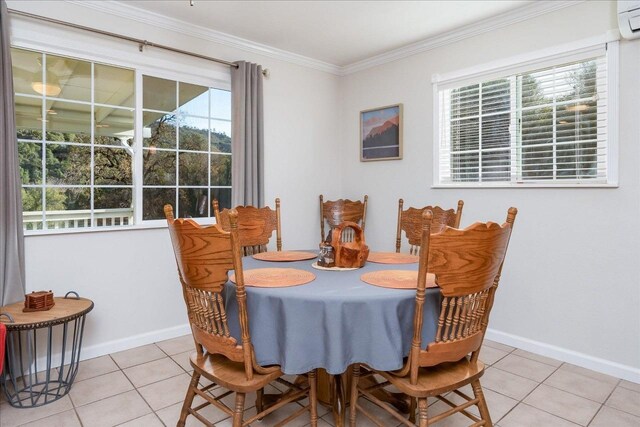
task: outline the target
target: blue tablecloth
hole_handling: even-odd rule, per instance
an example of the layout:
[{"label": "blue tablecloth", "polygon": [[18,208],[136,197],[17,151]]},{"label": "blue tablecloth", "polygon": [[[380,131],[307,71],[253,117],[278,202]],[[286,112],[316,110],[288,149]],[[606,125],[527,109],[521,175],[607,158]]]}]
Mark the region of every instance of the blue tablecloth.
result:
[{"label": "blue tablecloth", "polygon": [[[278,364],[286,374],[301,374],[316,368],[325,368],[331,375],[345,372],[350,364],[361,362],[379,370],[394,370],[402,367],[403,357],[408,355],[412,340],[415,299],[415,290],[398,290],[373,286],[359,280],[362,274],[371,271],[391,269],[418,269],[418,263],[397,265],[369,263],[361,269],[350,271],[325,271],[314,269],[311,265],[315,260],[282,263],[258,261],[250,257],[243,257],[243,269],[291,267],[313,272],[317,277],[314,281],[304,285],[282,288],[268,288],[246,287],[250,332],[258,363],[262,365]],[[424,312],[423,347],[434,339],[439,311],[440,294],[438,289],[427,289]],[[228,282],[225,291],[230,332],[240,343],[240,333],[234,283]]]}]

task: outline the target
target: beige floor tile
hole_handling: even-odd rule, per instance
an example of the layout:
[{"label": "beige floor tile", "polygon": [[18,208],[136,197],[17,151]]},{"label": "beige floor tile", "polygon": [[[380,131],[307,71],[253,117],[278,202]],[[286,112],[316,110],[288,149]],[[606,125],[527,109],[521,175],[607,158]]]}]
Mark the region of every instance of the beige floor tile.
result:
[{"label": "beige floor tile", "polygon": [[621,387],[617,387],[605,403],[605,405],[631,414],[636,416],[640,416],[640,393]]},{"label": "beige floor tile", "polygon": [[550,365],[556,367],[562,366],[563,362],[552,358],[540,355],[520,349],[516,349],[513,354],[533,360]]},{"label": "beige floor tile", "polygon": [[194,370],[193,369],[190,363],[190,356],[193,351],[188,351],[182,353],[176,354],[171,356],[172,359],[187,372],[190,373]]},{"label": "beige floor tile", "polygon": [[193,336],[190,334],[156,343],[157,346],[168,355],[173,355],[184,352],[189,351],[195,351],[195,346]]},{"label": "beige floor tile", "polygon": [[565,370],[561,367],[548,378],[543,383],[568,392],[600,403],[604,402],[615,387],[615,384],[605,382],[573,372]]},{"label": "beige floor tile", "polygon": [[[438,422],[435,426],[440,427],[467,427],[474,422],[462,414],[458,413],[445,418]],[[428,416],[432,417],[451,409],[451,407],[443,402],[439,401],[432,405],[428,407]]]},{"label": "beige floor tile", "polygon": [[166,354],[154,344],[147,345],[116,353],[111,354],[111,356],[121,369],[124,369],[133,366],[159,359],[166,357]]},{"label": "beige floor tile", "polygon": [[535,388],[539,384],[532,380],[498,369],[492,367],[492,368],[487,369],[484,375],[481,379],[481,383],[484,388],[494,391],[517,400],[521,400]]},{"label": "beige floor tile", "polygon": [[579,374],[587,377],[592,378],[605,383],[616,385],[619,381],[619,379],[614,377],[581,367],[567,363],[564,363],[560,368],[561,370]]},{"label": "beige floor tile", "polygon": [[[179,418],[182,409],[183,401],[171,405],[156,412],[164,424],[168,426],[175,426]],[[227,414],[211,404],[199,411],[199,414],[205,417],[210,423],[217,423],[222,420],[229,417]],[[186,422],[186,427],[201,427],[202,423],[198,419],[191,415],[188,415]],[[194,400],[192,407],[202,404],[205,400],[198,396]]]},{"label": "beige floor tile", "polygon": [[542,384],[532,392],[523,402],[538,409],[540,409],[583,426],[588,424],[600,408],[601,404],[575,395],[543,384]]},{"label": "beige floor tile", "polygon": [[124,423],[119,425],[121,427],[165,427],[161,420],[153,413],[151,413],[146,415]]},{"label": "beige floor tile", "polygon": [[505,427],[575,427],[578,425],[571,422],[555,416],[543,411],[522,403],[520,403],[500,421],[500,426]]},{"label": "beige floor tile", "polygon": [[76,414],[75,410],[72,409],[67,411],[45,418],[22,425],[22,426],[27,427],[81,427],[81,424]]},{"label": "beige floor tile", "polygon": [[[232,427],[232,419],[233,418],[229,417],[217,423],[215,427]],[[253,408],[246,409],[243,415],[243,419],[245,420],[250,418],[256,414],[255,409],[255,407]],[[257,427],[263,427],[260,421],[252,424],[252,426]],[[202,425],[201,423],[200,426]]]},{"label": "beige floor tile", "polygon": [[508,352],[501,350],[485,345],[483,345],[481,349],[479,359],[483,362],[488,365],[492,365],[501,359],[509,354]]},{"label": "beige floor tile", "polygon": [[493,365],[493,366],[500,369],[541,383],[544,380],[556,370],[556,367],[555,367],[536,361],[512,354],[510,354]]},{"label": "beige floor tile", "polygon": [[603,406],[589,426],[590,427],[636,427],[640,426],[640,418],[624,412],[605,406]]},{"label": "beige floor tile", "polygon": [[512,352],[515,348],[504,344],[493,341],[486,339],[484,340],[483,341],[483,345],[484,345],[497,349],[508,352]]},{"label": "beige floor tile", "polygon": [[147,402],[154,410],[158,410],[179,402],[183,402],[187,391],[190,380],[190,376],[184,373],[177,376],[167,379],[142,387],[138,389],[140,393]]},{"label": "beige floor tile", "polygon": [[[296,403],[291,403],[279,408],[279,409],[263,418],[258,424],[257,422],[258,427],[272,427],[292,414],[302,407]],[[310,422],[310,415],[309,411],[305,411],[286,425],[288,426],[297,427],[302,427],[308,425]]]},{"label": "beige floor tile", "polygon": [[135,419],[152,412],[149,407],[136,391],[130,391],[114,396],[80,407],[76,409],[84,426],[99,427],[108,427],[117,425]]},{"label": "beige floor tile", "polygon": [[162,380],[176,376],[184,372],[182,368],[169,357],[168,357],[128,368],[123,371],[126,375],[137,388]]},{"label": "beige floor tile", "polygon": [[134,388],[124,374],[120,371],[116,371],[108,374],[74,383],[70,393],[71,400],[76,407],[84,405],[112,396],[128,391]]},{"label": "beige floor tile", "polygon": [[0,404],[0,427],[12,427],[48,417],[74,408],[68,396],[66,396],[58,400],[44,406],[33,408],[15,408],[6,403]]},{"label": "beige floor tile", "polygon": [[619,384],[619,386],[624,388],[638,392],[640,392],[640,384],[625,380],[622,380]]},{"label": "beige floor tile", "polygon": [[[518,404],[518,401],[483,387],[483,391],[489,410],[491,418],[494,423],[498,421],[514,407]],[[457,404],[461,404],[467,401],[454,393],[449,393],[446,398]],[[459,389],[468,396],[473,397],[473,392],[470,385]],[[479,416],[479,411],[476,405],[469,407],[468,411],[477,416]]]},{"label": "beige floor tile", "polygon": [[[102,375],[119,370],[119,368],[111,358],[111,357],[107,355],[82,361],[79,364],[78,371],[75,378],[76,382]],[[68,364],[65,367],[65,375],[68,368]]]}]

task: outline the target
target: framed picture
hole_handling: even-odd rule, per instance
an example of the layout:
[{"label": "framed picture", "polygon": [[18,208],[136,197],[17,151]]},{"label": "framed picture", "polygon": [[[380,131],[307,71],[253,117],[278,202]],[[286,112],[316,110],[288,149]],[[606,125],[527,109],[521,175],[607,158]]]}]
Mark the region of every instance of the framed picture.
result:
[{"label": "framed picture", "polygon": [[360,114],[360,153],[361,161],[391,160],[402,159],[402,104],[391,105],[363,111]]}]

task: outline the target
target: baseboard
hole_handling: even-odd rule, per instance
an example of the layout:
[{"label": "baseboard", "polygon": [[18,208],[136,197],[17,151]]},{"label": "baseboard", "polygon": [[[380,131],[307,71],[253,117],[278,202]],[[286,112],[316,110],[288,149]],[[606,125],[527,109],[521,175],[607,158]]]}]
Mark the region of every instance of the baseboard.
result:
[{"label": "baseboard", "polygon": [[489,328],[486,333],[486,338],[490,340],[494,341],[534,353],[586,368],[592,370],[636,383],[640,383],[640,369],[607,360],[553,345],[533,340],[519,336]]},{"label": "baseboard", "polygon": [[[85,360],[137,347],[181,336],[192,333],[188,323],[164,329],[157,330],[141,334],[84,347],[82,348],[80,360]],[[86,336],[87,331],[85,331],[85,340]]]}]

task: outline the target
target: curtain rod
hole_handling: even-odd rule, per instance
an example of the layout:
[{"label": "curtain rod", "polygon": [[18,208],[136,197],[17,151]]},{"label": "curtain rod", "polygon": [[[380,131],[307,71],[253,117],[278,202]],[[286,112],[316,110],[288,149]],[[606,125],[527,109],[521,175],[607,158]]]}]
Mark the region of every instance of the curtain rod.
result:
[{"label": "curtain rod", "polygon": [[[145,47],[153,47],[202,59],[226,65],[234,68],[238,68],[237,64],[228,61],[199,54],[148,41],[94,28],[80,25],[47,17],[18,10],[12,9],[7,10],[12,14],[43,21],[60,25],[91,32],[111,37],[136,43],[139,47],[141,53]],[[262,71],[263,76],[268,76],[268,69]]]}]

